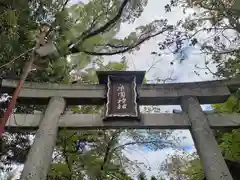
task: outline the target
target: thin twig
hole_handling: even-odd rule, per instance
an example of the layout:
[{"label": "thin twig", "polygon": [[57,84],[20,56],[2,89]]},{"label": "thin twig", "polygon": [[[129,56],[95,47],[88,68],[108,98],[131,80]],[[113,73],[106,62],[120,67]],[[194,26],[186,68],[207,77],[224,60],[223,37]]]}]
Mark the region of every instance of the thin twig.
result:
[{"label": "thin twig", "polygon": [[153,70],[154,66],[158,64],[162,59],[161,58],[155,62],[150,66],[146,72],[147,74],[152,68]]},{"label": "thin twig", "polygon": [[148,141],[134,142],[124,143],[126,144],[120,145],[118,146],[113,149],[112,150],[113,153],[116,149],[120,148],[124,148],[126,146],[140,144],[145,144],[158,143],[162,143],[170,145],[175,145],[173,143],[160,140],[155,140],[153,141]]},{"label": "thin twig", "polygon": [[101,171],[99,179],[103,180],[104,174],[104,169],[109,160],[109,156],[111,156],[113,151],[111,151],[111,147],[114,143],[114,142],[118,136],[120,132],[121,134],[121,130],[118,130],[113,133],[111,138],[107,145],[104,157],[103,163],[102,163],[100,171]]},{"label": "thin twig", "polygon": [[15,61],[29,52],[35,48],[30,48],[32,49],[29,49],[18,56],[7,63],[1,66],[0,65],[0,69],[14,62]]},{"label": "thin twig", "polygon": [[125,179],[112,175],[114,174],[107,173],[108,175],[116,179],[120,180],[124,180]]}]

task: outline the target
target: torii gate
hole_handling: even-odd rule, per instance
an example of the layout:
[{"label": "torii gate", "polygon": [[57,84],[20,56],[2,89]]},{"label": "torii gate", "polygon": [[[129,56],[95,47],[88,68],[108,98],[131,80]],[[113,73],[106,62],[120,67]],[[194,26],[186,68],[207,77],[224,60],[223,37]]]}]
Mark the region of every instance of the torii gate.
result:
[{"label": "torii gate", "polygon": [[[10,117],[6,125],[8,130],[18,128],[18,130],[37,129],[36,137],[29,153],[20,180],[45,180],[52,161],[52,155],[57,135],[58,128],[82,129],[111,128],[136,128],[175,129],[188,129],[190,130],[204,170],[207,180],[233,180],[213,134],[210,128],[235,128],[240,127],[240,117],[236,114],[223,114],[207,113],[202,111],[200,104],[207,104],[222,103],[226,101],[230,95],[240,87],[240,81],[228,80],[187,83],[157,84],[141,84],[144,76],[145,72],[141,71],[109,71],[107,72],[97,72],[100,84],[69,85],[63,84],[36,83],[26,82],[20,93],[18,103],[23,104],[33,104],[38,105],[49,104],[44,114],[15,114],[14,117]],[[183,112],[172,114],[139,114],[139,105],[181,105]],[[105,105],[104,115],[94,114],[63,114],[66,105]],[[3,79],[1,83],[1,92],[11,94],[17,85],[17,81]]]}]

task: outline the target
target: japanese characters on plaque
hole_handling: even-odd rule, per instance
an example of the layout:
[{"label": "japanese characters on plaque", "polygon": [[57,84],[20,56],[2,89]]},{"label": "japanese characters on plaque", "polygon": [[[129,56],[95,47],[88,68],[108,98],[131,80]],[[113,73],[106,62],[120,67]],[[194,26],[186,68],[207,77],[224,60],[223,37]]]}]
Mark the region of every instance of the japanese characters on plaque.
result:
[{"label": "japanese characters on plaque", "polygon": [[127,102],[125,90],[123,85],[121,84],[120,83],[117,87],[117,109],[126,109],[127,107]]},{"label": "japanese characters on plaque", "polygon": [[110,76],[108,77],[107,96],[106,113],[106,117],[138,117],[138,106],[136,101],[137,99],[136,84],[136,80],[134,76],[126,77]]}]

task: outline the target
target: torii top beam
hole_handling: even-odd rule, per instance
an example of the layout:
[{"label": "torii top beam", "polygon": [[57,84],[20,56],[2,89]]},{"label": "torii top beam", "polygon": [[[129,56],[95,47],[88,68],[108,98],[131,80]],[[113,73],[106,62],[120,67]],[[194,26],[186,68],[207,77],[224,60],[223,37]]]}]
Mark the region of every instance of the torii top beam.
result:
[{"label": "torii top beam", "polygon": [[[231,93],[232,92],[237,90],[240,85],[240,80],[219,80],[215,81],[196,82],[188,83],[180,83],[158,84],[143,84],[138,86],[139,100],[140,105],[180,105],[180,97],[185,96],[196,96],[201,104],[208,104],[221,103],[227,100]],[[102,105],[104,101],[106,89],[105,85],[101,84],[76,84],[72,85],[66,84],[42,83],[25,82],[20,93],[18,103],[27,104],[47,104],[50,97],[56,96],[60,96],[66,99],[67,105]],[[1,92],[11,94],[17,85],[17,81],[13,80],[3,79],[1,82]]]}]

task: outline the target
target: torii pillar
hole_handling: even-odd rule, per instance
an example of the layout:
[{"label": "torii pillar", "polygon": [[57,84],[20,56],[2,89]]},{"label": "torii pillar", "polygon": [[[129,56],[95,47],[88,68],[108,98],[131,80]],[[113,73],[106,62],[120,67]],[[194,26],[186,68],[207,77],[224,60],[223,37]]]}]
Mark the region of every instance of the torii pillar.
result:
[{"label": "torii pillar", "polygon": [[49,102],[48,106],[42,119],[38,130],[37,131],[36,136],[27,157],[22,174],[21,175],[20,180],[45,180],[47,176],[48,170],[51,164],[52,160],[52,155],[54,148],[57,136],[58,129],[58,125],[59,117],[64,110],[65,106],[65,101],[63,98],[59,97],[52,97]]}]

